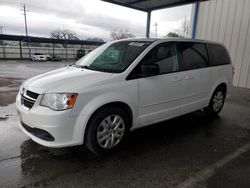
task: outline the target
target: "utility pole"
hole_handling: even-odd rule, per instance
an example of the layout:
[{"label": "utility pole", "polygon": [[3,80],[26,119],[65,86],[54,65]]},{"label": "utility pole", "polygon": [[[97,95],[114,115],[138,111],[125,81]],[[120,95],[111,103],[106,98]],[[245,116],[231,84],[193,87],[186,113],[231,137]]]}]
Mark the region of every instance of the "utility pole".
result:
[{"label": "utility pole", "polygon": [[[0,26],[0,34],[3,34],[3,26]],[[0,45],[3,45],[4,46],[3,42],[4,41],[0,40]]]},{"label": "utility pole", "polygon": [[27,23],[26,12],[26,8],[24,3],[23,7],[24,15],[25,23],[25,27],[26,37],[28,37]]},{"label": "utility pole", "polygon": [[30,42],[30,38],[28,36],[27,19],[26,16],[26,11],[27,11],[24,3],[23,8],[25,23],[25,28],[26,38],[28,39],[27,46],[28,44],[29,54],[29,58],[31,61],[31,55]]},{"label": "utility pole", "polygon": [[157,29],[158,23],[156,21],[154,25],[155,27],[155,37],[157,37]]}]

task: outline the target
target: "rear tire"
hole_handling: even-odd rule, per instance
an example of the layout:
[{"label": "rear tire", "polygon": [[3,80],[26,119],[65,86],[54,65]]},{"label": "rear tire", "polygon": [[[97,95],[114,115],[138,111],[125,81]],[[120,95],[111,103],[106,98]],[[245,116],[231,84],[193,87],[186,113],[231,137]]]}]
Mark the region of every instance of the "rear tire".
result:
[{"label": "rear tire", "polygon": [[126,112],[122,109],[117,107],[118,106],[107,106],[97,111],[91,118],[88,124],[85,134],[85,145],[89,150],[98,155],[104,155],[112,152],[113,151],[118,149],[119,147],[123,142],[129,131],[130,123],[129,117]]},{"label": "rear tire", "polygon": [[226,92],[224,88],[219,86],[219,87],[216,88],[210,100],[209,104],[210,105],[203,110],[210,116],[215,116],[219,114],[222,109],[224,105],[225,98]]}]

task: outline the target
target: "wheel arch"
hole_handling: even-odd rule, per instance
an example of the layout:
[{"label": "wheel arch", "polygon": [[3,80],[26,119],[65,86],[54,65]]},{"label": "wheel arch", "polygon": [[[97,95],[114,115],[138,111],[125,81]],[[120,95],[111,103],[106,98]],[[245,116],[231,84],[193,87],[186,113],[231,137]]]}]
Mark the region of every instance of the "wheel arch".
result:
[{"label": "wheel arch", "polygon": [[130,129],[133,123],[133,114],[132,110],[130,106],[124,102],[120,101],[113,101],[115,102],[111,102],[101,105],[103,106],[100,106],[96,109],[95,110],[89,117],[86,121],[87,122],[86,125],[85,130],[83,136],[83,140],[85,140],[87,129],[88,131],[89,124],[90,122],[94,117],[97,113],[106,108],[111,107],[115,107],[113,106],[123,109],[126,113],[126,114],[129,118],[129,127],[130,125],[129,129]]},{"label": "wheel arch", "polygon": [[132,110],[130,106],[124,102],[120,101],[113,101],[115,102],[110,102],[102,105],[100,106],[96,109],[95,110],[90,116],[88,119],[87,124],[88,124],[90,120],[94,117],[94,115],[105,108],[115,106],[122,109],[126,112],[126,115],[128,115],[131,125],[133,121],[133,115]]},{"label": "wheel arch", "polygon": [[224,80],[220,80],[218,81],[214,84],[212,89],[209,95],[209,98],[210,100],[214,92],[218,87],[222,87],[225,91],[225,95],[227,95],[228,91],[228,81],[223,79]]},{"label": "wheel arch", "polygon": [[227,94],[227,89],[228,91],[227,84],[224,82],[220,83],[215,89],[216,89],[220,87],[225,91],[225,94]]}]

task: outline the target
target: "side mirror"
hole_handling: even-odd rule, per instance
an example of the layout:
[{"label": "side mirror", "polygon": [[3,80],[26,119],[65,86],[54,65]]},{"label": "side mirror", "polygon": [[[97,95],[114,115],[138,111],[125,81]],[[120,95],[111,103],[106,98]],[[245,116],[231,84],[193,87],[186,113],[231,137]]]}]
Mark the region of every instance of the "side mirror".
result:
[{"label": "side mirror", "polygon": [[142,65],[141,68],[141,72],[142,76],[153,76],[159,74],[159,65],[155,64],[144,64],[146,65]]}]

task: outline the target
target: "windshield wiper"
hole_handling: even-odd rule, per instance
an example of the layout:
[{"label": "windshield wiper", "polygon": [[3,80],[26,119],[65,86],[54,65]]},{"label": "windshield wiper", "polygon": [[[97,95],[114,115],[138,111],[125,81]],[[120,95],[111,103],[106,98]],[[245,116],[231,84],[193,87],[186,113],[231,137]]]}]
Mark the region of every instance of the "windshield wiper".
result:
[{"label": "windshield wiper", "polygon": [[73,66],[84,69],[88,69],[90,68],[86,65],[82,65],[84,66],[80,65],[74,64],[71,66],[75,65]]},{"label": "windshield wiper", "polygon": [[88,69],[90,68],[86,65],[82,66],[79,66],[83,69]]},{"label": "windshield wiper", "polygon": [[69,65],[65,64],[65,68],[66,67],[70,66],[68,67],[73,66],[77,63],[70,63],[72,64],[67,64]]},{"label": "windshield wiper", "polygon": [[90,67],[86,65],[80,66],[82,65],[75,65],[75,67],[79,67],[79,68],[91,70],[101,72],[107,72],[112,73],[112,71],[110,70],[105,69],[97,67],[92,66]]}]

